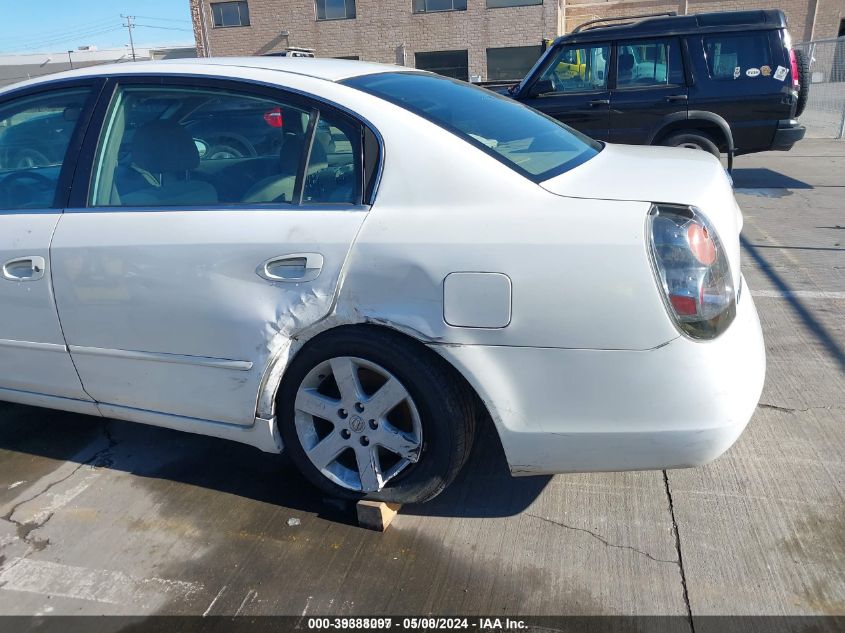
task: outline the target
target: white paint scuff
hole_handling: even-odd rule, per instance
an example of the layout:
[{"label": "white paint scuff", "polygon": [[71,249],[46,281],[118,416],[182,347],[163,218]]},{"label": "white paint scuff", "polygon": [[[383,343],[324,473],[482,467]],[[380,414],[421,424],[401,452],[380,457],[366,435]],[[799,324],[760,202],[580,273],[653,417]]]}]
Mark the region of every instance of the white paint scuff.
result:
[{"label": "white paint scuff", "polygon": [[135,578],[123,572],[66,565],[55,562],[20,558],[13,561],[0,575],[0,585],[3,591],[16,591],[46,596],[69,598],[116,605],[148,606],[160,603],[167,599],[179,598],[185,599],[202,590],[203,584],[154,577],[148,578]]}]

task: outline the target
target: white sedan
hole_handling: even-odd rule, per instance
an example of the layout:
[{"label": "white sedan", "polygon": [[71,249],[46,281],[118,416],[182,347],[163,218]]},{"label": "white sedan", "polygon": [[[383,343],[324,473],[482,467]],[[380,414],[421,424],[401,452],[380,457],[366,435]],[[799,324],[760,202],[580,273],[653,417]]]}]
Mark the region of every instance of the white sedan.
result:
[{"label": "white sedan", "polygon": [[765,375],[764,346],[755,307],[740,272],[741,215],[720,162],[703,151],[599,144],[522,105],[466,83],[398,67],[336,60],[271,58],[230,58],[104,66],[36,79],[0,91],[0,400],[123,419],[243,442],[273,453],[286,449],[307,478],[333,496],[424,502],[448,487],[468,457],[476,430],[495,429],[514,475],[695,466],[718,457],[737,439],[756,408]]}]

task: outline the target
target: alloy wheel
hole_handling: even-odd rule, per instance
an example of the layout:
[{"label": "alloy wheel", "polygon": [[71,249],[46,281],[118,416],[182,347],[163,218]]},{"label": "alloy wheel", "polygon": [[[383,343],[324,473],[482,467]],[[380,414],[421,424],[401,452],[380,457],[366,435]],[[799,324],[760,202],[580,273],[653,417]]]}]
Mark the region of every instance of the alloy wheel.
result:
[{"label": "alloy wheel", "polygon": [[297,391],[294,407],[294,419],[297,436],[308,459],[328,479],[347,489],[366,493],[379,491],[392,479],[418,461],[423,446],[422,429],[419,413],[410,394],[398,379],[380,365],[358,357],[342,356],[324,361],[309,371]]}]

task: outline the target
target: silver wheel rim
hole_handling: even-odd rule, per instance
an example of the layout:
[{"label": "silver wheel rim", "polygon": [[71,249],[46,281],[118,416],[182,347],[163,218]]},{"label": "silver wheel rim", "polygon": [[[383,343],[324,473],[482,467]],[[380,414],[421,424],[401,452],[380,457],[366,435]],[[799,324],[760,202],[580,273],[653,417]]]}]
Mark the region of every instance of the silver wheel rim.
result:
[{"label": "silver wheel rim", "polygon": [[322,362],[308,373],[298,389],[295,402],[295,428],[305,455],[318,471],[334,483],[347,489],[366,493],[379,491],[391,480],[419,459],[422,446],[422,428],[418,411],[408,391],[397,378],[378,364],[356,357],[343,356]]},{"label": "silver wheel rim", "polygon": [[694,142],[684,142],[679,145],[679,147],[690,148],[688,149],[704,150],[704,147]]}]

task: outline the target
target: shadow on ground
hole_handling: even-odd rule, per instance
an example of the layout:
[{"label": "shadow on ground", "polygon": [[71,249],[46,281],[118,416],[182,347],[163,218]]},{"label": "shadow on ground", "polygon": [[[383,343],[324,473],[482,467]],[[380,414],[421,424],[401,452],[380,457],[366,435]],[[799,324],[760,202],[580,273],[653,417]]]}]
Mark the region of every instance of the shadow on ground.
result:
[{"label": "shadow on ground", "polygon": [[734,168],[731,174],[736,188],[756,188],[765,189],[769,188],[778,189],[813,189],[812,185],[803,181],[799,180],[767,168]]},{"label": "shadow on ground", "polygon": [[[13,480],[38,478],[44,469],[34,466],[40,460],[20,459],[22,455],[41,457],[47,462],[54,460],[83,462],[93,458],[97,466],[130,473],[140,477],[177,482],[312,514],[331,521],[351,524],[355,522],[354,504],[326,498],[303,478],[285,456],[265,453],[244,444],[143,425],[5,403],[0,404],[0,462],[16,463],[16,472],[5,474]],[[516,515],[531,504],[549,481],[549,477],[511,478],[495,429],[482,427],[469,462],[452,486],[433,502],[418,506],[405,506],[402,513],[431,516],[464,517],[495,517]],[[101,437],[104,433],[119,449],[95,456],[84,448]]]}]

